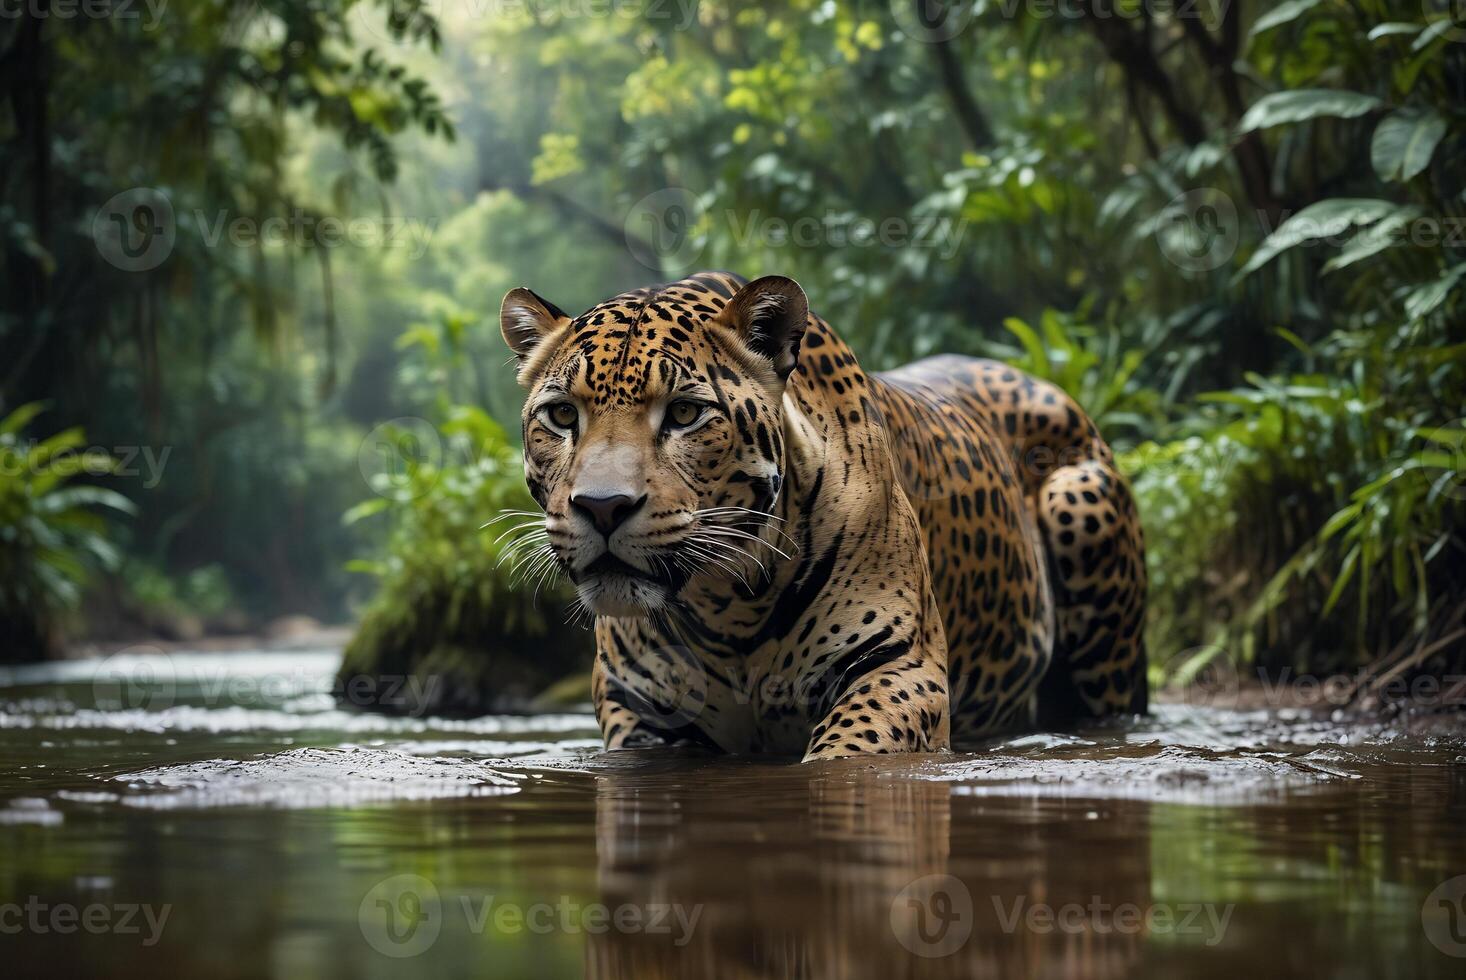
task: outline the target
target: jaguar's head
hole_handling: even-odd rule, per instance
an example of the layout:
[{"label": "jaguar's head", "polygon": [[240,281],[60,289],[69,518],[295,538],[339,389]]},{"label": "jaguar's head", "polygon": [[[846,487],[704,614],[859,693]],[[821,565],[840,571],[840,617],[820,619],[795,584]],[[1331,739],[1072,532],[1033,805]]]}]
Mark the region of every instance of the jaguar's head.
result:
[{"label": "jaguar's head", "polygon": [[504,299],[500,316],[504,338],[519,359],[518,379],[528,392],[523,414],[524,461],[529,490],[544,512],[547,551],[573,582],[585,607],[601,616],[638,616],[662,609],[698,575],[748,581],[778,555],[766,529],[783,482],[782,394],[796,362],[808,315],[806,295],[794,280],[774,275],[746,284],[723,274],[701,274],[666,286],[623,294],[573,318],[527,288],[513,289]]}]

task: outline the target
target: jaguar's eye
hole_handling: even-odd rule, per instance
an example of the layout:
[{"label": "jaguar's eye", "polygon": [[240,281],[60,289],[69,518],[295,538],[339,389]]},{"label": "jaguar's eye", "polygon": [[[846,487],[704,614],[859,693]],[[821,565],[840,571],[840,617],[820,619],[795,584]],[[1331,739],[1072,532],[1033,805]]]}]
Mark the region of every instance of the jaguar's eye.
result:
[{"label": "jaguar's eye", "polygon": [[547,414],[551,423],[558,428],[566,430],[574,430],[578,419],[578,412],[575,406],[565,401],[548,406]]},{"label": "jaguar's eye", "polygon": [[684,428],[693,424],[702,416],[703,408],[699,403],[684,399],[672,402],[668,407],[666,413],[666,422],[670,427]]}]

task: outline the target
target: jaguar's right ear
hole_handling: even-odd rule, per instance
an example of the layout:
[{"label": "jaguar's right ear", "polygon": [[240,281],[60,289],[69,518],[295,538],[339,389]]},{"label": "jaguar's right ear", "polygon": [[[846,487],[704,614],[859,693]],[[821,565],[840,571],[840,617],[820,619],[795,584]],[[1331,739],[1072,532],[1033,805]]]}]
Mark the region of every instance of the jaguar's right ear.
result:
[{"label": "jaguar's right ear", "polygon": [[506,293],[501,306],[501,331],[506,342],[518,358],[521,366],[545,338],[566,326],[571,318],[556,306],[525,287],[518,287]]}]

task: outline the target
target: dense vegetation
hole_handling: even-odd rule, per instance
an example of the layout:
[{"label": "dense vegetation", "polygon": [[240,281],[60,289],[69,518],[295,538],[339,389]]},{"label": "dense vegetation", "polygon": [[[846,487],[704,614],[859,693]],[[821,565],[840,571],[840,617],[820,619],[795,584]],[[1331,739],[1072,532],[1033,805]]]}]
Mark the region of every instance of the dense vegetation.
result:
[{"label": "dense vegetation", "polygon": [[[334,617],[366,593],[342,569],[352,553],[379,583],[355,655],[473,657],[492,623],[513,621],[514,649],[560,627],[556,601],[507,590],[512,567],[480,525],[519,498],[511,442],[517,399],[494,323],[500,295],[523,282],[573,310],[621,289],[705,266],[793,275],[875,369],[939,349],[999,355],[1061,381],[1102,420],[1135,484],[1149,537],[1156,673],[1186,678],[1216,660],[1322,672],[1373,665],[1376,679],[1462,665],[1466,488],[1466,32],[1447,1],[961,3],[702,0],[696,3],[209,2],[167,11],[157,24],[24,18],[0,26],[3,289],[0,304],[0,409],[47,398],[51,427],[85,424],[93,445],[175,447],[158,484],[98,478],[133,499],[136,517],[111,522],[126,580],[183,595],[203,570],[231,604],[259,615],[290,609]],[[92,218],[115,193],[137,186],[161,190],[175,215],[176,245],[155,268],[117,269]],[[365,221],[377,234],[333,248],[316,235],[218,245],[216,215],[254,220],[298,214]]]}]

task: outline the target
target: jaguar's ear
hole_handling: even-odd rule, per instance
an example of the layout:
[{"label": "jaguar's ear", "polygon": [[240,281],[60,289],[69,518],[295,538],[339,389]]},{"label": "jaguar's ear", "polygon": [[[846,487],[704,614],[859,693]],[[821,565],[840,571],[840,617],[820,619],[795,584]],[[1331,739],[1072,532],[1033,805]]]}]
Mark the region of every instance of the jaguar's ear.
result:
[{"label": "jaguar's ear", "polygon": [[526,287],[519,287],[509,291],[504,297],[501,307],[501,331],[506,342],[522,363],[531,354],[544,338],[565,326],[570,318],[561,310]]},{"label": "jaguar's ear", "polygon": [[808,313],[807,296],[798,283],[787,277],[774,275],[763,277],[749,283],[736,293],[717,317],[717,321],[734,330],[754,352],[770,360],[780,380],[786,380],[797,364],[800,344],[805,331]]}]

